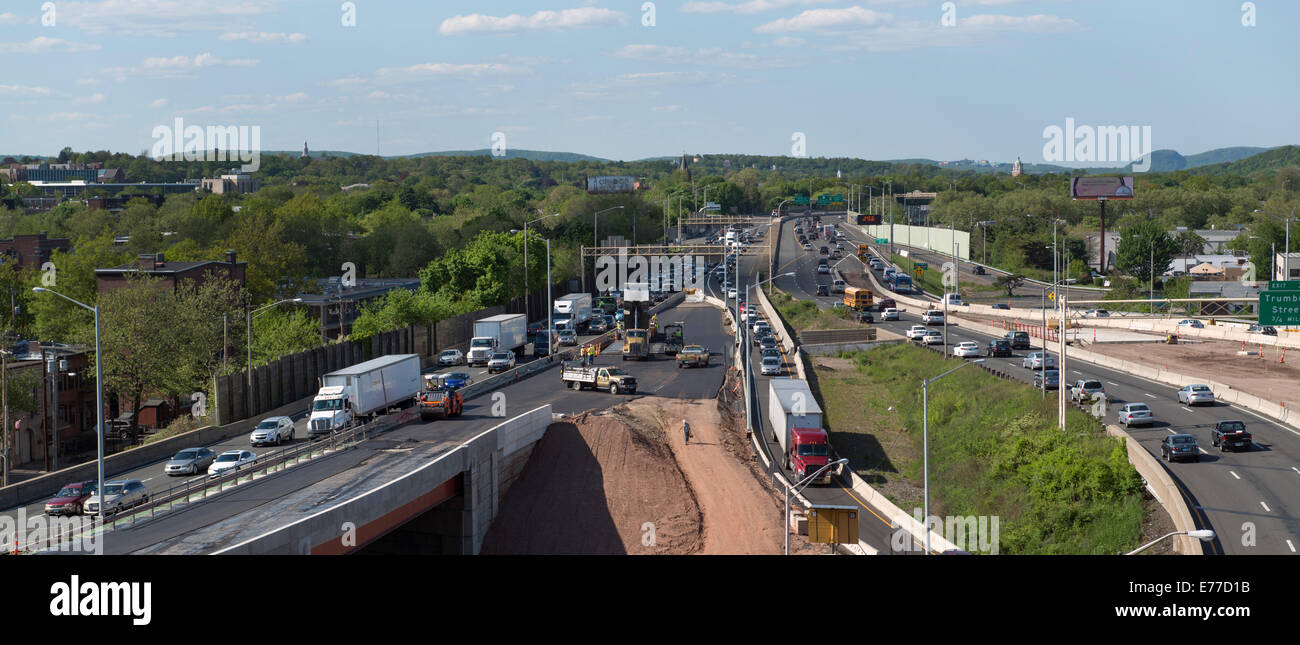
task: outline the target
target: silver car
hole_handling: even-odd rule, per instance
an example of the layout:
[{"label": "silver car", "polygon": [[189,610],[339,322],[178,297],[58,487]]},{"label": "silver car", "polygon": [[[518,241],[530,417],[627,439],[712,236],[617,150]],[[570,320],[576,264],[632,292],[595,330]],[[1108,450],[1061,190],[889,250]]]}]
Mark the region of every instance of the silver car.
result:
[{"label": "silver car", "polygon": [[257,425],[250,435],[250,445],[255,446],[270,445],[268,444],[281,445],[286,439],[292,443],[294,437],[294,422],[290,417],[284,416],[268,417]]},{"label": "silver car", "polygon": [[220,454],[209,468],[208,471],[209,476],[213,478],[219,477],[230,472],[238,471],[242,466],[253,464],[257,459],[257,455],[248,450],[230,450]]},{"label": "silver car", "polygon": [[1022,367],[1035,370],[1044,369],[1044,361],[1047,368],[1057,368],[1054,356],[1040,352],[1032,352],[1022,359]]},{"label": "silver car", "polygon": [[761,366],[761,374],[778,376],[781,374],[782,366],[781,360],[779,358],[771,357],[766,357],[762,359]]},{"label": "silver car", "polygon": [[464,364],[465,360],[464,354],[460,350],[452,349],[441,352],[436,363],[440,366],[452,366]]},{"label": "silver car", "polygon": [[944,338],[942,333],[936,330],[932,330],[926,332],[923,338],[923,343],[926,345],[942,345],[944,342]]},{"label": "silver car", "polygon": [[83,506],[84,512],[89,515],[99,513],[101,501],[104,506],[103,510],[106,515],[116,513],[122,510],[143,504],[149,500],[144,483],[137,479],[105,482],[104,495],[96,494],[87,499]]},{"label": "silver car", "polygon": [[1177,395],[1179,402],[1191,406],[1201,404],[1215,405],[1215,396],[1211,389],[1206,385],[1202,384],[1191,384],[1184,387],[1177,391]]},{"label": "silver car", "polygon": [[216,453],[208,448],[190,448],[179,451],[171,460],[167,462],[164,469],[166,474],[170,476],[185,475],[195,475],[205,471],[216,458]]},{"label": "silver car", "polygon": [[514,367],[516,363],[515,355],[511,352],[498,352],[493,354],[489,357],[488,368],[489,373],[507,370]]},{"label": "silver car", "polygon": [[1137,425],[1150,425],[1154,423],[1154,414],[1147,404],[1143,403],[1126,403],[1120,407],[1117,413],[1117,421],[1122,425],[1126,427]]}]

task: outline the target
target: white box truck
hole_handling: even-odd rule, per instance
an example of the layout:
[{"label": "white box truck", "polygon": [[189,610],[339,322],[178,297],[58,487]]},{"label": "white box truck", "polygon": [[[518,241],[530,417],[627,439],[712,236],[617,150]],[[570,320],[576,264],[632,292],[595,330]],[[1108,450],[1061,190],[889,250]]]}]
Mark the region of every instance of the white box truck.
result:
[{"label": "white box truck", "polygon": [[[829,462],[830,453],[827,434],[822,426],[822,411],[805,380],[792,378],[771,378],[769,382],[769,421],[773,428],[774,438],[782,448],[782,465],[793,473],[795,483],[816,472]],[[829,484],[831,480],[831,468],[823,470],[815,483]]]},{"label": "white box truck", "polygon": [[466,362],[471,366],[485,366],[492,352],[505,351],[514,352],[517,357],[522,357],[522,350],[527,342],[527,319],[525,314],[503,314],[475,321]]},{"label": "white box truck", "polygon": [[555,300],[553,304],[553,318],[556,329],[570,329],[576,332],[590,320],[592,313],[592,299],[590,294],[581,293],[572,293]]},{"label": "white box truck", "polygon": [[309,439],[349,427],[359,418],[380,415],[389,408],[413,401],[420,391],[421,381],[419,356],[414,354],[384,356],[326,374],[320,378],[320,389],[313,401],[308,424]]}]

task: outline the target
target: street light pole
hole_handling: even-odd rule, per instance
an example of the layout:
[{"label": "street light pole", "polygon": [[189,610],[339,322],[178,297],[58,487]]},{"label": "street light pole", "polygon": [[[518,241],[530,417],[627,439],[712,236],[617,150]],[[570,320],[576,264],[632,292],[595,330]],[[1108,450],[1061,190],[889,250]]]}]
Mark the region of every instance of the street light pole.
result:
[{"label": "street light pole", "polygon": [[923,527],[925,535],[924,546],[926,554],[930,553],[929,502],[928,449],[928,388],[930,384],[962,368],[972,364],[983,364],[986,359],[977,359],[962,364],[930,379],[923,379],[923,461],[924,483],[924,516]]}]

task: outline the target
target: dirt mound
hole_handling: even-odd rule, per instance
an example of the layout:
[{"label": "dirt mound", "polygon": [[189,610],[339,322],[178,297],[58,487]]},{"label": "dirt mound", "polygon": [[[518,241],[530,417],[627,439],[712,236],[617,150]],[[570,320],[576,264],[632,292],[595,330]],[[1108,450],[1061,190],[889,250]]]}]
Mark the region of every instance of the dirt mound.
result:
[{"label": "dirt mound", "polygon": [[[633,414],[581,415],[567,422],[552,424],[535,448],[523,473],[511,487],[485,537],[481,552],[487,554],[686,554],[699,552],[703,543],[703,525],[700,510],[675,461],[663,443],[662,430],[648,420],[625,423],[643,417],[635,410]],[[635,402],[615,408],[639,407]]]}]

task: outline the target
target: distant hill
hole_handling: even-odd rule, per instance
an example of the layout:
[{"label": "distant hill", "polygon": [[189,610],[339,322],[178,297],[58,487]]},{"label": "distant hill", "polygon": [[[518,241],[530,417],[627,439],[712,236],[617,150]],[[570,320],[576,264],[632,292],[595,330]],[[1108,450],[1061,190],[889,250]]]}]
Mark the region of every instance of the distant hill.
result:
[{"label": "distant hill", "polygon": [[1236,161],[1212,164],[1195,168],[1192,172],[1196,174],[1218,174],[1223,173],[1245,175],[1263,171],[1271,171],[1288,166],[1300,166],[1300,146],[1288,145],[1271,149]]},{"label": "distant hill", "polygon": [[[541,151],[507,148],[506,153],[502,158],[511,159],[515,158],[536,161],[578,162],[583,161],[609,163],[610,160],[577,153]],[[384,158],[417,158],[431,156],[492,156],[491,149],[443,151],[421,153]]]},{"label": "distant hill", "polygon": [[1277,148],[1240,146],[1217,149],[1186,157],[1188,168],[1194,168],[1219,163],[1231,162],[1247,158]]},{"label": "distant hill", "polygon": [[[1164,149],[1153,151],[1151,165],[1147,172],[1170,172],[1238,161],[1270,150],[1270,148],[1241,146],[1216,149],[1193,155],[1185,156],[1172,149]],[[1094,174],[1132,172],[1133,163],[1122,167],[1103,169],[1089,169],[1088,172]]]}]

